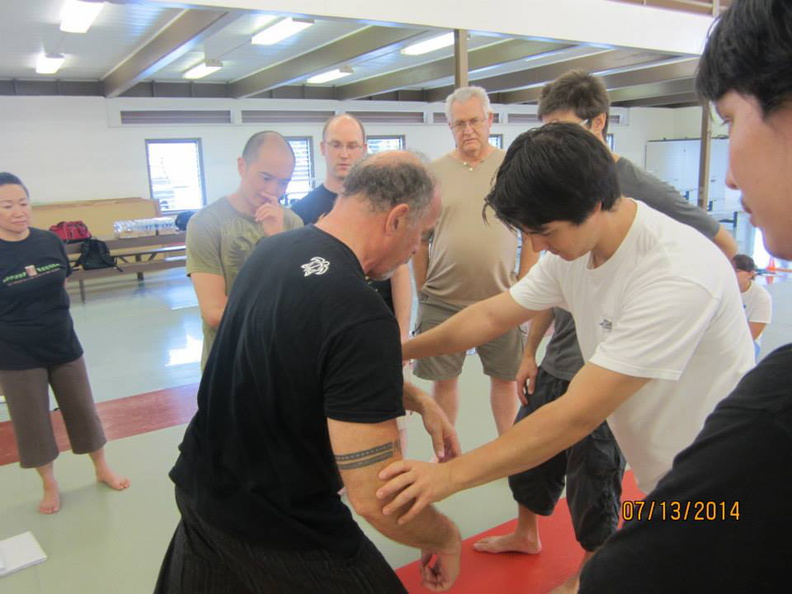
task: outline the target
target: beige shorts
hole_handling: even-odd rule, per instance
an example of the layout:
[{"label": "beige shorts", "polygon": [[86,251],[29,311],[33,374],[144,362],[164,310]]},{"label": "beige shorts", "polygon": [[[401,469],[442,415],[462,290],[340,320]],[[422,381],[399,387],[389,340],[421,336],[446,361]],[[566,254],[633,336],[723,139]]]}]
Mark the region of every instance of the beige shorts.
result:
[{"label": "beige shorts", "polygon": [[[520,327],[516,327],[491,341],[476,347],[485,375],[507,381],[514,380],[520,365],[525,343],[525,331]],[[435,381],[452,379],[460,375],[466,354],[466,351],[452,354],[416,360],[413,370],[415,375],[423,379]],[[424,294],[419,294],[419,302],[415,335],[430,330],[465,308],[446,303]]]}]

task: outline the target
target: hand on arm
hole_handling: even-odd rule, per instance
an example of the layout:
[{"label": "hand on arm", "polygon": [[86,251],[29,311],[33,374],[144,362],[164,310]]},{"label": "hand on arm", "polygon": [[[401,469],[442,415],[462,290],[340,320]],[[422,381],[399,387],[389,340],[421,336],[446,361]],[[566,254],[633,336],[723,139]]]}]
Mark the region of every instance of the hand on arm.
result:
[{"label": "hand on arm", "polygon": [[[649,379],[624,375],[589,363],[584,366],[573,379],[566,394],[557,400],[544,406],[515,425],[499,438],[445,464],[432,464],[408,460],[397,461],[382,471],[379,478],[390,481],[376,492],[381,499],[395,498],[383,508],[383,513],[400,515],[399,523],[407,523],[429,504],[442,499],[456,492],[535,467],[589,434],[620,405],[647,383]],[[410,504],[409,510],[402,515],[402,508]]]},{"label": "hand on arm", "polygon": [[410,318],[412,310],[412,300],[413,294],[412,283],[408,264],[404,264],[395,271],[391,278],[391,289],[394,308],[394,314],[398,323],[402,342],[408,339],[410,328]]},{"label": "hand on arm", "polygon": [[499,295],[472,305],[455,315],[445,322],[413,339],[403,345],[403,359],[408,360],[458,352],[483,344],[530,319],[536,312],[522,308],[506,290]]},{"label": "hand on arm", "polygon": [[198,301],[202,319],[212,328],[216,328],[219,326],[227,301],[225,282],[223,277],[215,274],[194,272],[190,275]]},{"label": "hand on arm", "polygon": [[433,447],[439,461],[445,462],[462,454],[456,431],[441,408],[433,398],[409,382],[405,382],[403,401],[405,409],[420,413],[426,430],[432,439]]},{"label": "hand on arm", "polygon": [[328,419],[328,430],[337,465],[346,488],[349,500],[354,510],[384,535],[398,542],[421,549],[423,585],[432,591],[443,591],[451,587],[459,572],[459,562],[461,547],[459,531],[453,522],[430,507],[426,507],[419,515],[419,520],[407,526],[399,525],[394,516],[384,516],[380,508],[382,503],[376,498],[376,489],[383,484],[377,475],[388,463],[401,459],[398,431],[395,420],[371,424],[345,422]]},{"label": "hand on arm", "polygon": [[522,360],[516,378],[518,389],[518,395],[523,405],[528,405],[528,396],[534,393],[536,377],[538,373],[538,366],[536,362],[536,353],[539,346],[546,333],[553,321],[553,315],[552,310],[545,310],[532,318],[526,341]]}]

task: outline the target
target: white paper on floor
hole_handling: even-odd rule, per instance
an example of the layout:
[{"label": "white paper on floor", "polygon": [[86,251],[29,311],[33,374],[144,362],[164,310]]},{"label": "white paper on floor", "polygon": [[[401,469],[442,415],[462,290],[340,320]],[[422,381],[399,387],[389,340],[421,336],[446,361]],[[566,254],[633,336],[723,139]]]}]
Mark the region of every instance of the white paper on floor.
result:
[{"label": "white paper on floor", "polygon": [[33,534],[29,530],[19,535],[0,541],[0,577],[4,576],[25,568],[42,562],[46,560],[47,556]]}]

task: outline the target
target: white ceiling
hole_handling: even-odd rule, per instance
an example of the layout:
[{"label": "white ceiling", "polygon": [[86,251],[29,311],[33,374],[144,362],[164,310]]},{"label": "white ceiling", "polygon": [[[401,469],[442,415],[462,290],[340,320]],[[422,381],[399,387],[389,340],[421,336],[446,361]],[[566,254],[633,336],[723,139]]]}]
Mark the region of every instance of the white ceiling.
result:
[{"label": "white ceiling", "polygon": [[[418,56],[401,55],[403,46],[447,31],[422,27],[384,27],[351,20],[323,18],[299,34],[273,46],[253,46],[249,39],[262,28],[262,18],[270,14],[254,10],[222,10],[139,0],[108,1],[87,34],[64,33],[59,30],[60,12],[64,0],[0,0],[0,94],[69,94],[68,86],[54,82],[89,81],[77,94],[149,96],[154,93],[151,83],[170,83],[172,96],[192,96],[195,90],[181,77],[185,71],[208,58],[221,59],[223,68],[193,85],[207,85],[213,96],[299,96],[323,98],[362,98],[416,100],[435,100],[453,84],[453,47]],[[687,105],[695,99],[689,91],[692,68],[656,69],[657,77],[644,70],[682,56],[653,51],[629,51],[600,44],[572,44],[567,41],[535,40],[471,31],[467,40],[472,82],[483,79],[496,100],[526,102],[525,95],[507,92],[537,87],[569,67],[581,66],[598,73],[636,72],[633,78],[624,73],[614,84],[636,87],[635,93],[621,93],[629,104],[652,104],[652,94],[660,98],[660,105]],[[318,88],[305,86],[306,77],[342,65],[353,66],[354,74]],[[65,63],[56,75],[37,75],[34,69],[37,56],[43,52],[64,54]],[[193,17],[215,22],[206,28],[185,26],[183,21]],[[517,40],[532,41],[542,46],[515,45]],[[475,62],[476,50],[487,57]],[[430,67],[430,74],[417,76]]]}]

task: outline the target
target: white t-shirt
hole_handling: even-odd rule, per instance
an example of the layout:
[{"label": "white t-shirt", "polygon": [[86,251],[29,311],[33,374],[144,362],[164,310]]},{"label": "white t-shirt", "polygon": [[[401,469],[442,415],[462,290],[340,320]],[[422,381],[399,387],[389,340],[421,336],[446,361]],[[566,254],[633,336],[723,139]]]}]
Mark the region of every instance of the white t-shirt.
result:
[{"label": "white t-shirt", "polygon": [[741,294],[742,301],[746,316],[749,322],[763,323],[767,324],[771,322],[772,316],[772,300],[768,291],[753,281],[751,281],[749,288]]},{"label": "white t-shirt", "polygon": [[754,364],[753,346],[746,324],[733,323],[740,318],[742,307],[733,268],[722,253],[698,232],[638,202],[636,216],[625,239],[610,259],[597,268],[589,268],[590,254],[569,263],[551,253],[541,258],[528,275],[510,289],[512,297],[523,307],[536,311],[559,305],[572,312],[583,357],[587,361],[620,374],[653,379],[626,401],[607,420],[642,490],[649,492],[670,468],[675,455],[692,442],[715,405],[732,391],[739,380]]}]

